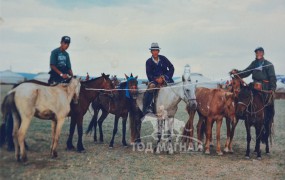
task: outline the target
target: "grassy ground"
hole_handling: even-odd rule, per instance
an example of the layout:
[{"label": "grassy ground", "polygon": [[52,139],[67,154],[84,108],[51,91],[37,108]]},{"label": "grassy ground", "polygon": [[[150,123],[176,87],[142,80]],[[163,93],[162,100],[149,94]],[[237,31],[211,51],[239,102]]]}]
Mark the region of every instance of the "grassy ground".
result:
[{"label": "grassy ground", "polygon": [[[246,134],[243,122],[239,122],[234,139],[234,154],[225,154],[222,156],[217,156],[215,152],[215,147],[211,149],[211,155],[206,155],[200,152],[194,152],[185,154],[179,153],[172,155],[163,154],[157,155],[149,153],[134,151],[132,146],[125,148],[121,146],[121,123],[115,141],[115,146],[112,150],[108,148],[108,144],[111,138],[114,116],[109,115],[103,124],[105,139],[104,144],[94,144],[92,136],[84,136],[84,144],[86,149],[86,153],[69,152],[65,151],[65,145],[69,131],[69,120],[67,119],[64,125],[58,149],[59,157],[56,159],[51,159],[49,155],[49,148],[51,140],[51,123],[48,121],[44,121],[36,119],[33,120],[26,139],[30,149],[28,152],[28,163],[25,164],[17,163],[14,158],[14,153],[7,152],[5,148],[0,150],[0,179],[100,179],[104,178],[133,179],[147,179],[151,178],[158,179],[172,178],[181,179],[196,179],[200,178],[205,179],[215,178],[222,179],[285,179],[285,139],[285,120],[284,122],[285,112],[284,108],[285,104],[284,100],[276,100],[275,133],[274,143],[272,148],[270,157],[264,154],[265,145],[261,145],[263,157],[261,161],[256,160],[256,155],[252,153],[252,158],[248,160],[244,158],[246,143]],[[185,105],[181,103],[176,117],[181,120],[187,121],[187,114],[185,111]],[[142,129],[142,136],[152,134],[152,127],[150,123],[144,123]],[[6,93],[12,86],[1,86],[1,101]],[[86,129],[90,119],[91,115],[88,111],[84,119],[84,128]],[[222,129],[222,144],[225,144],[226,134],[225,122]],[[75,135],[74,143],[76,146],[77,135]],[[126,136],[129,140],[129,129]],[[253,151],[254,143],[254,139],[251,146]],[[195,125],[197,122],[197,117],[195,117]],[[213,135],[215,136],[215,130]]]}]

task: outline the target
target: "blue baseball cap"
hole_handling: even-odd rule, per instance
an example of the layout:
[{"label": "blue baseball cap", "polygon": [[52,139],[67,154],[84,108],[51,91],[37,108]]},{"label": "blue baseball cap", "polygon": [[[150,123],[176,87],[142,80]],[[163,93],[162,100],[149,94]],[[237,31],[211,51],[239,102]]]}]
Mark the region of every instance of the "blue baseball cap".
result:
[{"label": "blue baseball cap", "polygon": [[259,47],[254,50],[255,54],[257,51],[261,51],[264,52],[264,49],[261,47]]},{"label": "blue baseball cap", "polygon": [[70,44],[71,40],[72,39],[68,36],[64,36],[61,38],[61,42],[63,42],[67,44]]}]

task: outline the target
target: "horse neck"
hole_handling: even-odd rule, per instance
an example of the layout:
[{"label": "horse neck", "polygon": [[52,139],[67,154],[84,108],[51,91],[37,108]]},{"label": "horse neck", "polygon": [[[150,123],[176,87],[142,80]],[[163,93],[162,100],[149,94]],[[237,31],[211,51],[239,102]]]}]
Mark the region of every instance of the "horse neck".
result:
[{"label": "horse neck", "polygon": [[183,90],[181,85],[181,87],[180,88],[181,83],[179,83],[175,85],[179,87],[173,87],[167,86],[169,87],[160,89],[158,94],[156,106],[164,105],[165,109],[170,109],[177,106],[181,101],[182,99],[181,94]]},{"label": "horse neck", "polygon": [[69,82],[71,83],[66,87],[67,89],[67,98],[70,103],[75,93],[76,87],[74,83],[73,82]]}]

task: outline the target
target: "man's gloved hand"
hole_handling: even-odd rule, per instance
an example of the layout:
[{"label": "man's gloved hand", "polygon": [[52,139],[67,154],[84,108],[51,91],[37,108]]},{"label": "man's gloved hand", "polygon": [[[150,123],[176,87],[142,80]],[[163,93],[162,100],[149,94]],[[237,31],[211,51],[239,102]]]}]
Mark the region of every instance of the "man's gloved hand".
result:
[{"label": "man's gloved hand", "polygon": [[67,74],[63,74],[62,77],[64,79],[68,79],[69,77],[69,75]]},{"label": "man's gloved hand", "polygon": [[160,85],[164,83],[165,79],[164,80],[164,76],[161,76],[155,79],[155,80],[159,85],[160,83]]}]

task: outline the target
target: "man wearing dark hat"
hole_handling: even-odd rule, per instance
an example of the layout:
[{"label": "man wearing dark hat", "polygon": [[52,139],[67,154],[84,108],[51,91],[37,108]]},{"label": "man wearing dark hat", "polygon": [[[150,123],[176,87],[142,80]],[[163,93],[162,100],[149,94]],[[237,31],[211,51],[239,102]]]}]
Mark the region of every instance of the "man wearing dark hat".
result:
[{"label": "man wearing dark hat", "polygon": [[66,51],[68,48],[71,41],[70,37],[66,36],[63,36],[61,40],[60,47],[55,49],[51,52],[50,61],[50,67],[51,69],[49,73],[50,75],[49,84],[61,83],[62,82],[70,76],[73,76],[73,73],[71,68],[71,64],[70,60],[69,55]]},{"label": "man wearing dark hat", "polygon": [[149,81],[148,88],[144,96],[143,108],[143,112],[144,114],[151,113],[153,111],[151,106],[153,99],[154,93],[156,92],[152,89],[157,88],[165,85],[168,83],[172,83],[174,82],[172,78],[174,73],[174,67],[172,64],[165,56],[159,55],[160,49],[158,43],[152,43],[151,46],[150,50],[152,55],[146,62],[146,74]]},{"label": "man wearing dark hat", "polygon": [[275,113],[274,108],[274,99],[272,95],[276,89],[277,85],[276,86],[277,79],[275,74],[274,65],[270,62],[268,60],[264,59],[264,49],[261,47],[259,47],[254,50],[256,57],[256,59],[244,70],[240,71],[236,70],[232,70],[231,74],[237,74],[242,78],[249,77],[247,76],[252,75],[253,83],[260,83],[262,87],[262,90],[266,90],[270,93],[263,93],[263,98],[266,105],[265,110],[265,130],[268,134],[269,130],[269,126],[268,124],[273,122],[273,118]]},{"label": "man wearing dark hat", "polygon": [[277,81],[273,64],[264,58],[264,49],[261,47],[257,47],[259,48],[256,48],[254,52],[255,52],[256,58],[246,69],[241,71],[235,70],[232,71],[233,74],[239,73],[238,74],[241,78],[245,78],[251,75],[254,82],[257,82],[262,84],[262,89],[264,90],[275,91],[277,86],[276,83]]}]

